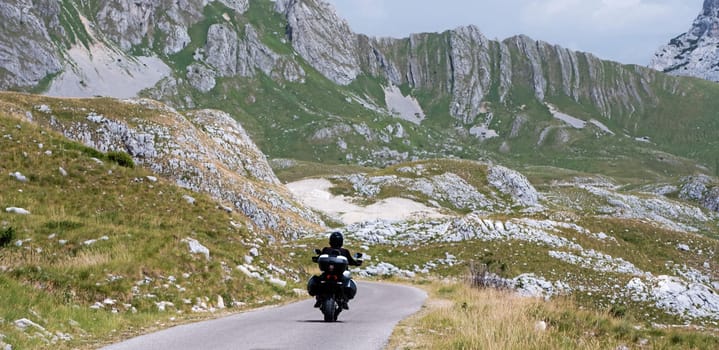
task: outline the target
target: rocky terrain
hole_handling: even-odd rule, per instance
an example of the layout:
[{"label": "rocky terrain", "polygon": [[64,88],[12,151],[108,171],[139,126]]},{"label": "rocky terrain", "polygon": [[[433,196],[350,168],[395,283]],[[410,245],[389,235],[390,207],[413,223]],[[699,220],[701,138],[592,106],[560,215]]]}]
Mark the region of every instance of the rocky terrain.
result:
[{"label": "rocky terrain", "polygon": [[[626,312],[645,323],[699,325],[715,329],[719,320],[717,237],[719,226],[719,127],[716,116],[719,86],[646,68],[605,61],[521,35],[500,41],[487,39],[476,26],[465,26],[440,33],[415,34],[403,39],[375,38],[356,33],[322,0],[264,0],[92,2],[11,0],[0,5],[0,89],[24,90],[65,97],[115,96],[82,99],[0,92],[0,117],[5,155],[0,234],[13,238],[2,243],[1,277],[20,296],[41,292],[74,305],[49,316],[25,307],[0,321],[0,346],[23,341],[74,345],[94,323],[83,320],[82,310],[130,318],[136,313],[191,315],[280,299],[303,287],[309,245],[323,244],[330,227],[346,232],[349,244],[367,254],[366,264],[354,272],[368,278],[461,277],[472,263],[488,265],[495,279],[525,295],[549,298],[569,294],[583,307]],[[710,74],[719,1],[707,1],[694,29],[663,48],[652,67],[677,75]],[[66,187],[87,195],[81,203],[57,204]],[[107,161],[110,153],[128,156],[138,169],[128,170]],[[144,206],[158,218],[115,217]],[[73,323],[52,323],[75,311]],[[127,262],[138,258],[151,260],[138,267]],[[37,165],[54,164],[51,172]]]},{"label": "rocky terrain", "polygon": [[713,0],[705,0],[702,10],[688,31],[670,40],[668,44],[659,49],[650,63],[650,67],[673,75],[690,76],[712,81],[719,82],[719,50],[717,46],[719,42],[719,1]]},{"label": "rocky terrain", "polygon": [[[652,141],[635,147],[654,148],[692,158],[714,169],[715,135],[710,106],[719,88],[696,94],[697,83],[670,77],[651,69],[601,60],[588,53],[576,52],[521,35],[499,41],[487,39],[476,26],[466,26],[439,33],[416,34],[403,39],[373,38],[352,32],[331,6],[320,0],[202,2],[142,1],[114,6],[104,1],[93,5],[70,1],[58,4],[11,1],[3,6],[2,18],[29,26],[27,31],[0,33],[9,61],[0,88],[43,91],[56,96],[110,96],[128,98],[138,94],[158,100],[178,109],[221,109],[241,121],[266,154],[272,157],[330,161],[340,161],[372,165],[385,165],[413,159],[453,156],[472,159],[491,157],[503,158],[510,153],[527,154],[537,144],[546,157],[528,157],[530,161],[548,163],[542,159],[571,158],[570,154],[584,154],[594,160],[593,131],[563,127],[547,117],[560,112],[597,127],[608,136]],[[688,109],[696,109],[683,124],[672,125],[676,114]],[[704,18],[710,18],[715,2],[706,2]],[[317,129],[334,129],[316,142]],[[288,140],[278,144],[265,141],[281,137]],[[699,136],[692,125],[704,125]],[[702,24],[709,36],[711,24]],[[275,101],[270,108],[262,101]]]},{"label": "rocky terrain", "polygon": [[228,211],[239,210],[250,219],[260,232],[274,232],[285,238],[292,238],[317,230],[323,224],[317,215],[297,204],[276,177],[262,153],[238,123],[224,112],[213,110],[201,110],[182,113],[152,100],[103,101],[93,109],[91,99],[84,103],[70,102],[54,99],[43,100],[4,94],[5,111],[10,111],[28,121],[40,124],[62,133],[66,137],[103,152],[114,151],[127,152],[137,163],[150,169],[158,175],[170,179],[181,187],[208,194],[218,199]]},{"label": "rocky terrain", "polygon": [[[693,233],[703,232],[714,237],[719,220],[719,213],[701,208],[697,202],[691,203],[644,191],[627,191],[604,179],[571,178],[566,181],[554,182],[539,192],[521,173],[502,167],[477,164],[470,166],[486,170],[485,185],[470,184],[449,169],[439,175],[430,175],[443,167],[430,161],[395,168],[395,175],[371,176],[361,174],[332,178],[338,187],[349,181],[352,190],[335,199],[328,191],[323,202],[334,203],[327,206],[306,199],[307,204],[326,211],[343,206],[336,201],[356,202],[380,200],[383,189],[396,186],[404,189],[399,195],[444,210],[445,215],[408,218],[384,216],[393,211],[411,210],[412,206],[402,202],[395,207],[386,206],[373,217],[365,216],[362,222],[351,222],[344,228],[353,243],[372,253],[391,247],[382,257],[370,257],[368,266],[354,270],[362,276],[395,276],[411,278],[465,264],[478,258],[480,249],[492,256],[503,255],[483,247],[485,243],[518,251],[505,262],[513,266],[514,275],[503,279],[502,285],[511,286],[523,295],[550,298],[560,295],[589,296],[605,306],[618,305],[639,309],[651,316],[657,309],[686,322],[698,322],[715,327],[719,321],[719,279],[713,267],[718,263],[716,238],[702,238]],[[630,230],[661,247],[655,252],[667,250],[677,258],[648,262],[646,256],[631,254],[633,242],[625,236]],[[429,260],[410,259],[410,263],[391,255],[419,254],[417,247],[442,246]],[[690,188],[714,179],[682,179],[680,198],[686,199]],[[612,227],[614,219],[629,225],[621,232],[599,227]],[[471,213],[457,215],[455,210],[469,209]],[[522,262],[526,259],[536,261],[532,266]],[[290,183],[290,188],[297,193],[303,192]],[[545,258],[529,257],[533,254],[544,254]],[[697,189],[695,194],[706,193],[706,189]],[[571,273],[555,273],[568,268]],[[649,316],[656,323],[661,317]],[[646,227],[632,226],[644,222]]]}]

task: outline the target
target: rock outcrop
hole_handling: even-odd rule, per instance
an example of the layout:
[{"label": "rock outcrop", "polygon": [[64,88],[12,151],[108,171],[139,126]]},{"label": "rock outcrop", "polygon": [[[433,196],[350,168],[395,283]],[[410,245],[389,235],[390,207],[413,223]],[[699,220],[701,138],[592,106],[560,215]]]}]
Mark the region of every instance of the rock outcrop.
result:
[{"label": "rock outcrop", "polygon": [[347,22],[339,17],[331,6],[323,1],[278,0],[275,7],[276,11],[283,14],[287,20],[287,35],[294,49],[313,67],[329,79],[340,85],[349,85],[361,72],[357,56],[357,51],[358,44],[356,35],[352,32]]},{"label": "rock outcrop", "polygon": [[524,206],[535,206],[539,205],[539,193],[524,175],[518,172],[508,168],[500,166],[490,166],[487,177],[488,183],[502,192],[510,196],[516,204]]},{"label": "rock outcrop", "polygon": [[62,69],[59,53],[51,37],[64,37],[64,32],[60,24],[60,2],[48,0],[35,1],[23,0],[10,0],[0,3],[0,90],[11,88],[30,88],[38,85],[43,78],[58,72]]},{"label": "rock outcrop", "polygon": [[481,103],[491,87],[491,71],[486,68],[493,66],[490,54],[489,41],[476,26],[469,26],[456,29],[450,36],[450,62],[453,69],[451,78],[454,83],[452,87],[452,101],[450,107],[451,115],[462,120],[466,124],[473,122],[473,118],[479,114]]},{"label": "rock outcrop", "polygon": [[[136,163],[140,164],[188,189],[209,194],[222,202],[230,203],[248,217],[255,231],[278,234],[286,238],[295,238],[301,235],[318,230],[323,224],[321,219],[313,212],[296,203],[287,189],[281,185],[261,152],[240,125],[227,113],[215,110],[203,110],[180,113],[171,108],[151,100],[139,99],[114,103],[138,107],[136,111],[143,111],[145,117],[111,116],[88,112],[86,108],[69,108],[52,105],[45,109],[28,112],[34,122],[45,124],[62,133],[67,137],[102,151],[123,151],[131,155]],[[56,118],[51,111],[63,109],[65,113],[76,114],[77,118]]]},{"label": "rock outcrop", "polygon": [[689,31],[674,38],[666,45],[659,49],[650,63],[650,67],[674,75],[691,76],[713,81],[719,82],[719,0],[705,0],[702,11],[694,21]]},{"label": "rock outcrop", "polygon": [[705,208],[715,212],[719,212],[719,186],[714,178],[704,175],[698,175],[696,176],[691,176],[680,179],[682,183],[679,192],[679,198],[690,201],[698,202],[700,204]]},{"label": "rock outcrop", "polygon": [[[576,52],[523,36],[512,37],[499,42],[485,39],[477,27],[468,26],[438,34],[414,34],[405,39],[370,38],[360,37],[359,60],[364,70],[400,86],[406,84],[415,89],[430,90],[436,95],[447,96],[451,99],[449,113],[464,124],[472,124],[482,112],[482,106],[492,88],[496,86],[500,102],[504,102],[510,91],[521,88],[529,88],[539,102],[549,97],[568,97],[577,103],[588,100],[605,118],[614,118],[623,115],[645,111],[656,103],[658,92],[650,83],[657,80],[655,71],[646,68],[624,66],[615,62],[607,62],[587,53]],[[604,78],[610,73],[614,75],[613,79]]]}]

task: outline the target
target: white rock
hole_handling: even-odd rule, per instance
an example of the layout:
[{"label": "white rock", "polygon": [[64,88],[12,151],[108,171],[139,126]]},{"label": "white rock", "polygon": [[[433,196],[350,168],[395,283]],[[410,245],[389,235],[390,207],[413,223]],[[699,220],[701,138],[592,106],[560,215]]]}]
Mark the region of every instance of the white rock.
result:
[{"label": "white rock", "polygon": [[35,106],[35,109],[43,113],[44,113],[48,114],[52,112],[52,110],[49,106],[42,104],[43,105]]},{"label": "white rock", "polygon": [[270,277],[269,280],[269,282],[273,284],[281,287],[285,287],[287,284],[287,282],[274,277]]},{"label": "white rock", "polygon": [[8,207],[7,209],[6,207],[6,212],[11,213],[13,213],[23,215],[28,215],[31,213],[27,210],[22,208],[14,207]]},{"label": "white rock", "polygon": [[260,255],[258,249],[255,247],[254,247],[249,250],[250,255],[254,257],[258,257]]},{"label": "white rock", "polygon": [[196,200],[192,197],[188,195],[183,195],[182,198],[188,202],[186,203],[193,204],[194,204]]},{"label": "white rock", "polygon": [[686,244],[677,244],[677,249],[681,251],[688,252],[690,251],[690,247]]},{"label": "white rock", "polygon": [[11,173],[9,175],[14,178],[18,181],[22,182],[26,182],[28,181],[27,177],[22,174],[21,173],[16,171],[17,172]]},{"label": "white rock", "polygon": [[160,301],[155,303],[158,308],[159,311],[166,311],[166,309],[169,305],[169,307],[174,307],[174,304],[171,302],[164,301]]},{"label": "white rock", "polygon": [[208,248],[199,243],[196,239],[190,238],[189,237],[182,240],[183,242],[187,242],[189,246],[190,252],[190,253],[195,254],[201,254],[205,255],[206,259],[210,261],[210,252]]},{"label": "white rock", "polygon": [[66,170],[64,168],[60,167],[59,170],[60,174],[63,176],[67,176],[68,174]]}]

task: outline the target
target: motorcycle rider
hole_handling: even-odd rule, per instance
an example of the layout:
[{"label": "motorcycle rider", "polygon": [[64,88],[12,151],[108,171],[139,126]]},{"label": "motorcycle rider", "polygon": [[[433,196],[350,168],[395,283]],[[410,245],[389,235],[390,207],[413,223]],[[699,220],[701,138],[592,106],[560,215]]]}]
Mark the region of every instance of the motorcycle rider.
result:
[{"label": "motorcycle rider", "polygon": [[[321,254],[344,256],[347,260],[349,266],[361,266],[362,260],[358,261],[353,258],[349,250],[345,248],[342,248],[344,240],[343,236],[340,232],[336,231],[329,236],[329,247],[324,247],[321,252]],[[343,275],[343,286],[344,284],[343,292],[350,287],[351,279],[348,277]],[[342,308],[346,310],[349,309],[347,301],[348,297],[345,291],[345,296],[342,301]],[[319,307],[321,303],[318,295],[314,307]]]},{"label": "motorcycle rider", "polygon": [[322,249],[322,254],[332,254],[334,250],[338,250],[340,254],[339,255],[346,257],[350,266],[360,266],[361,262],[356,261],[352,256],[349,250],[345,248],[342,248],[343,244],[343,235],[339,232],[336,231],[331,234],[329,238],[329,242],[330,246]]}]

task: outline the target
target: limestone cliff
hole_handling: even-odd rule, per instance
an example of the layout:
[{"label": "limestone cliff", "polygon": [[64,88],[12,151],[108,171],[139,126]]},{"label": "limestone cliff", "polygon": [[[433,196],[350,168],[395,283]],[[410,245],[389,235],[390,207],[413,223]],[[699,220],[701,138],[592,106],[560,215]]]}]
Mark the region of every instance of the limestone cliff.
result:
[{"label": "limestone cliff", "polygon": [[668,44],[658,49],[649,67],[675,75],[691,76],[713,81],[719,82],[719,0],[705,0],[702,10],[688,31],[670,40]]}]

